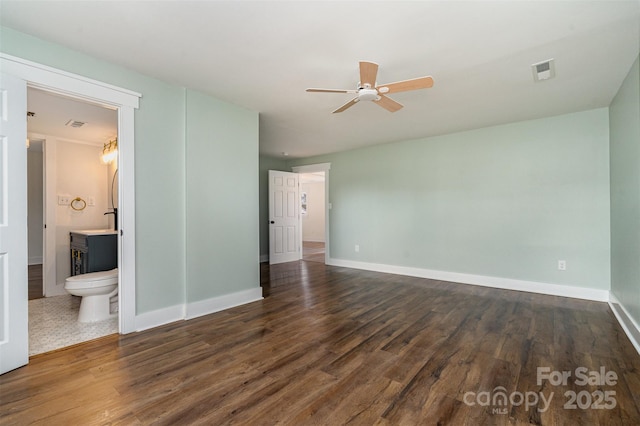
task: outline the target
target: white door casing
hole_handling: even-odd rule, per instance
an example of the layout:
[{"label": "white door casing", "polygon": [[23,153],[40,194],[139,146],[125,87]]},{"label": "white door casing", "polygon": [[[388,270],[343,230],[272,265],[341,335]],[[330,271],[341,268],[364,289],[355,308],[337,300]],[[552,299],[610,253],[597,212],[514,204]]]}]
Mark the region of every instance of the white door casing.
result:
[{"label": "white door casing", "polygon": [[324,172],[325,180],[325,227],[325,264],[330,264],[331,255],[330,252],[330,215],[332,208],[332,204],[330,203],[329,184],[329,172],[331,168],[331,163],[320,163],[318,164],[300,166],[296,166],[292,167],[293,172],[298,174],[309,173]]},{"label": "white door casing", "polygon": [[[122,88],[33,62],[0,52],[0,68],[4,72],[15,76],[27,82],[29,86],[85,101],[101,104],[106,107],[116,108],[118,112],[118,136],[119,154],[118,158],[119,176],[118,183],[119,223],[120,235],[118,240],[119,290],[119,333],[129,333],[136,330],[135,275],[136,264],[135,259],[135,179],[134,166],[135,162],[134,137],[134,110],[138,108],[141,94]],[[26,139],[26,91],[25,93],[24,118],[23,125]],[[27,313],[25,309],[24,317],[27,322]],[[23,214],[26,218],[26,203]],[[29,338],[26,329],[24,338]],[[26,200],[26,186],[23,192]],[[25,304],[27,299],[27,294],[25,289]],[[25,256],[25,275],[27,265]]]},{"label": "white door casing", "polygon": [[269,264],[275,264],[299,260],[301,256],[299,241],[300,237],[300,224],[299,211],[300,205],[299,182],[299,175],[295,173],[269,170]]},{"label": "white door casing", "polygon": [[26,107],[27,97],[25,80],[1,72],[0,77],[0,300],[0,374],[15,369],[28,363],[28,289],[27,266],[27,222],[26,218],[27,204],[26,172],[27,164],[26,131]]}]

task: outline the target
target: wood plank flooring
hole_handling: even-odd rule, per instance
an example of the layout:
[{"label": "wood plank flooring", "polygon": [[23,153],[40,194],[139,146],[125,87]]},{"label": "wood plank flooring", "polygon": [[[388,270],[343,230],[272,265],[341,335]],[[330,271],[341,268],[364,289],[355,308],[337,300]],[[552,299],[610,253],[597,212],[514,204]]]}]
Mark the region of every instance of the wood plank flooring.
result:
[{"label": "wood plank flooring", "polygon": [[[7,425],[43,424],[50,425],[187,425],[191,424],[288,425],[489,425],[526,424],[551,425],[640,425],[640,357],[619,327],[607,304],[434,281],[326,266],[320,263],[303,261],[271,266],[261,264],[264,300],[185,322],[178,322],[140,333],[110,337],[32,358],[29,365],[0,376],[0,423]],[[617,374],[616,384],[581,384],[574,372],[579,366],[591,371],[607,370]],[[537,367],[572,372],[566,384],[537,383]],[[576,392],[580,406],[569,410],[565,392]],[[550,404],[532,398],[541,393]],[[609,392],[607,405],[599,392]],[[590,407],[599,402],[612,409]]]},{"label": "wood plank flooring", "polygon": [[325,263],[325,242],[319,242],[303,241],[302,247],[303,253],[302,260],[309,261]]},{"label": "wood plank flooring", "polygon": [[43,292],[43,279],[42,264],[28,265],[28,300],[38,299],[44,297]]}]

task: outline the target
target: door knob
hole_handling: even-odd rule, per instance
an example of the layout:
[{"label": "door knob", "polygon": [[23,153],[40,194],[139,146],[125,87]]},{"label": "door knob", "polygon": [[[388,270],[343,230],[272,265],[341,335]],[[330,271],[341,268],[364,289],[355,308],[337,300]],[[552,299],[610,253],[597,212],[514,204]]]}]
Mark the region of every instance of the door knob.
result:
[{"label": "door knob", "polygon": [[275,221],[270,221],[270,224],[275,224]]}]

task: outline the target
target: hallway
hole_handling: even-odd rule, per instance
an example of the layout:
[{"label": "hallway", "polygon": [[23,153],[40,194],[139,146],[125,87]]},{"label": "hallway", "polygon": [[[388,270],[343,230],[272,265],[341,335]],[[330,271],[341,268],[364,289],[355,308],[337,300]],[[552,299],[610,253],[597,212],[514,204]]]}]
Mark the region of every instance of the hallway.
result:
[{"label": "hallway", "polygon": [[316,262],[325,263],[325,242],[315,242],[303,241],[303,254],[302,259],[308,261]]}]

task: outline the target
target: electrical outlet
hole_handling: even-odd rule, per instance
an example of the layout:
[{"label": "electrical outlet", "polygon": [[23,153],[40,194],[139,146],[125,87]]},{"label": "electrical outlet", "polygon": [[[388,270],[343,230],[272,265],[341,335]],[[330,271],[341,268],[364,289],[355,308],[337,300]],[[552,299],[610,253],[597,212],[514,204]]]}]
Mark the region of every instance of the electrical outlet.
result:
[{"label": "electrical outlet", "polygon": [[355,246],[355,252],[359,252],[360,248],[360,247],[357,243]]},{"label": "electrical outlet", "polygon": [[88,197],[88,200],[87,205],[90,206],[95,206],[95,197]]},{"label": "electrical outlet", "polygon": [[567,265],[565,260],[559,260],[558,263],[558,270],[559,270],[563,271],[567,269]]},{"label": "electrical outlet", "polygon": [[58,205],[69,205],[71,201],[71,197],[67,195],[58,195]]}]

